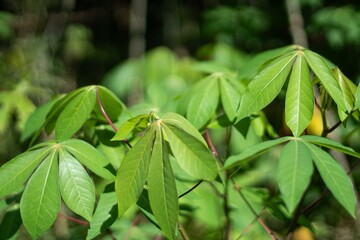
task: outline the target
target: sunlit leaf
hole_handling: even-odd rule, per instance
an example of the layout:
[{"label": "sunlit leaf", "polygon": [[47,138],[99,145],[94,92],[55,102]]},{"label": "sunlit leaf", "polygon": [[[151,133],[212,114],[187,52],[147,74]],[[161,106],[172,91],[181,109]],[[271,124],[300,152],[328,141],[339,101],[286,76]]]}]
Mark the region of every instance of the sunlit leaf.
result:
[{"label": "sunlit leaf", "polygon": [[239,106],[241,96],[239,92],[237,90],[234,85],[232,85],[231,81],[227,79],[222,79],[218,82],[220,82],[220,94],[222,105],[226,114],[230,121],[234,120],[236,116],[236,111]]},{"label": "sunlit leaf", "polygon": [[54,149],[39,166],[30,178],[25,189],[20,202],[20,208],[22,220],[25,227],[33,238],[37,238],[47,230],[48,230],[55,221],[60,208],[60,194],[58,180],[58,158],[57,153]]},{"label": "sunlit leaf", "polygon": [[66,204],[72,211],[90,221],[92,216],[93,211],[95,206],[95,188],[93,182],[84,168],[71,154],[66,151],[60,150],[59,153],[59,182],[61,194],[63,199]]},{"label": "sunlit leaf", "polygon": [[200,141],[205,145],[207,145],[203,137],[199,132],[197,128],[192,125],[189,121],[180,115],[176,113],[166,113],[160,120],[166,124],[168,124],[173,125],[179,128],[198,139]]},{"label": "sunlit leaf", "polygon": [[204,79],[196,85],[194,90],[196,94],[192,96],[187,109],[187,118],[195,127],[200,128],[204,127],[211,119],[214,115],[219,101],[219,92],[218,81],[219,73],[215,73]]},{"label": "sunlit leaf", "polygon": [[351,216],[355,218],[355,214],[356,200],[355,194],[352,183],[349,177],[341,166],[336,160],[331,157],[331,155],[318,147],[310,143],[305,143],[307,147],[311,153],[313,160],[320,174],[326,185],[330,190],[334,196],[338,201],[348,212]]},{"label": "sunlit leaf", "polygon": [[254,112],[256,112],[262,109],[274,100],[275,98],[280,92],[288,76],[295,58],[295,53],[291,53],[278,59],[264,69],[257,75],[251,81],[242,97],[238,111],[238,121],[245,117]]},{"label": "sunlit leaf", "polygon": [[285,119],[288,126],[291,130],[294,136],[297,137],[305,130],[310,123],[313,115],[314,107],[314,96],[313,87],[312,83],[310,79],[310,73],[307,65],[302,53],[299,53],[297,58],[295,60],[292,71],[290,76],[289,83],[286,94],[285,107]]},{"label": "sunlit leaf", "polygon": [[93,86],[87,88],[68,103],[60,114],[56,122],[55,127],[55,136],[58,141],[66,140],[72,137],[72,135],[76,133],[82,126],[89,117],[94,108],[96,100],[96,94],[95,87]]},{"label": "sunlit leaf", "polygon": [[118,202],[118,211],[119,217],[123,215],[127,209],[135,203],[139,197],[143,189],[147,177],[150,157],[154,142],[155,134],[154,128],[151,128],[136,144],[133,148],[131,148],[123,160],[118,170],[115,182],[115,186],[116,194]]},{"label": "sunlit leaf", "polygon": [[277,176],[278,176],[279,187],[283,197],[285,203],[290,213],[293,213],[302,197],[310,182],[313,171],[313,164],[311,159],[311,155],[309,151],[305,145],[299,140],[293,140],[286,144],[281,154],[279,161]]},{"label": "sunlit leaf", "polygon": [[351,109],[346,107],[345,100],[338,82],[337,81],[332,71],[328,65],[322,57],[316,53],[313,52],[309,50],[304,50],[304,55],[308,64],[309,65],[311,69],[318,78],[322,85],[330,95],[334,101],[335,101],[339,108],[340,108],[344,111],[351,111]]},{"label": "sunlit leaf", "polygon": [[49,148],[42,148],[34,150],[25,152],[17,156],[0,167],[0,198],[8,195],[12,193],[20,188],[24,182],[28,179],[31,174],[40,163],[49,153]]},{"label": "sunlit leaf", "polygon": [[97,175],[109,180],[114,180],[115,176],[105,167],[109,167],[109,162],[102,153],[101,153],[95,148],[91,145],[81,140],[75,139],[70,139],[62,142],[62,146],[70,153],[79,161]]},{"label": "sunlit leaf", "polygon": [[147,114],[141,114],[128,120],[123,123],[118,129],[118,130],[115,135],[111,140],[123,140],[129,136],[130,134],[134,129],[141,121],[143,119],[147,117],[149,115]]},{"label": "sunlit leaf", "polygon": [[255,158],[264,153],[270,149],[285,142],[290,140],[291,138],[287,137],[283,137],[278,139],[266,141],[252,146],[248,148],[247,148],[241,153],[237,155],[230,156],[225,162],[224,167],[224,169],[228,169],[239,166],[242,166],[248,163],[248,161]]},{"label": "sunlit leaf", "polygon": [[239,72],[238,77],[240,79],[251,79],[263,69],[273,60],[291,51],[293,51],[296,46],[287,46],[281,48],[273,49],[263,52],[260,53],[256,55],[244,64]]},{"label": "sunlit leaf", "polygon": [[341,143],[331,140],[331,139],[318,136],[310,135],[303,135],[305,136],[301,136],[301,139],[307,142],[308,142],[324,147],[328,148],[345,153],[345,154],[353,156],[357,158],[360,158],[360,153],[358,153],[351,148],[343,145]]},{"label": "sunlit leaf", "polygon": [[172,125],[168,124],[163,124],[163,129],[166,136],[169,142],[171,150],[174,156],[177,160],[180,166],[190,175],[196,178],[201,179],[210,180],[214,180],[217,175],[217,166],[216,161],[213,155],[205,145],[196,138],[191,135]]},{"label": "sunlit leaf", "polygon": [[178,216],[178,196],[176,188],[175,179],[166,147],[162,136],[161,127],[158,125],[156,132],[156,136],[150,160],[148,179],[148,191],[150,203],[153,214],[166,237],[170,239],[175,239],[175,233]]}]

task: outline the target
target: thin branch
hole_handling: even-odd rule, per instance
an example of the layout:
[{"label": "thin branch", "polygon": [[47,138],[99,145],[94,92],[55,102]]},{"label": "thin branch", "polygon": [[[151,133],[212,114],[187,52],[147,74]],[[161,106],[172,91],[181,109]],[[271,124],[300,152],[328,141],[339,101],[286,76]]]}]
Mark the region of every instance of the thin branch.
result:
[{"label": "thin branch", "polygon": [[234,187],[240,195],[252,213],[256,216],[258,221],[262,226],[268,234],[273,240],[278,240],[278,239],[272,231],[266,224],[262,219],[260,216],[251,205],[250,203],[245,196],[241,191],[240,187],[239,186],[235,181],[235,180],[231,178],[232,182],[234,186]]},{"label": "thin branch", "polygon": [[[105,110],[102,105],[101,98],[100,100],[100,95],[98,90],[98,86],[96,86],[96,95],[98,104],[101,111],[101,112],[107,121],[114,130],[116,133],[118,130],[114,124],[108,116]],[[126,138],[122,140],[126,143],[129,148],[133,148],[132,147],[128,140]]]},{"label": "thin branch", "polygon": [[63,217],[75,223],[86,226],[89,226],[89,223],[85,221],[80,220],[66,215],[61,213],[59,213],[58,216]]},{"label": "thin branch", "polygon": [[179,231],[182,236],[184,240],[190,240],[190,239],[183,226],[181,225],[183,224],[178,223],[178,227]]},{"label": "thin branch", "polygon": [[185,192],[178,196],[178,198],[182,198],[183,197],[194,190],[195,189],[204,181],[202,180],[199,181],[191,188]]}]

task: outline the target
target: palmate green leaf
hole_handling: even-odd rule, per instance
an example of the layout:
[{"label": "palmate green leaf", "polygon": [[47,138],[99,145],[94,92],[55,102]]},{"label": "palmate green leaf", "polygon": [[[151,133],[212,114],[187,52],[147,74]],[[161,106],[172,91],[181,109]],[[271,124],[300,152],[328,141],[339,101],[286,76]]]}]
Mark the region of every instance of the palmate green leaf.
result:
[{"label": "palmate green leaf", "polygon": [[58,180],[58,155],[56,150],[54,149],[39,166],[30,178],[24,191],[20,203],[20,210],[23,223],[25,227],[33,238],[35,239],[45,232],[55,221],[60,208],[61,199],[60,194]]},{"label": "palmate green leaf", "polygon": [[179,212],[178,207],[178,196],[176,188],[175,177],[171,166],[169,157],[164,140],[163,139],[160,123],[156,130],[156,136],[150,160],[148,179],[148,191],[151,208],[157,222],[168,239],[175,239],[175,234],[178,216]]},{"label": "palmate green leaf", "polygon": [[4,197],[12,193],[20,188],[24,182],[28,179],[31,174],[40,163],[49,153],[50,149],[45,147],[43,148],[32,150],[25,152],[17,156],[13,159],[1,166],[0,171],[0,198]]},{"label": "palmate green leaf", "polygon": [[241,96],[240,94],[230,80],[226,79],[222,79],[218,82],[220,82],[220,94],[222,105],[226,114],[230,121],[233,121],[236,117],[236,111],[239,106]]},{"label": "palmate green leaf", "polygon": [[75,139],[69,139],[62,142],[64,149],[70,153],[79,161],[93,172],[99,176],[104,178],[108,180],[114,180],[115,176],[105,167],[109,167],[109,162],[102,153],[101,153],[95,148],[91,145],[81,140]]},{"label": "palmate green leaf", "polygon": [[204,139],[200,133],[199,133],[198,129],[193,126],[189,121],[180,115],[176,113],[166,113],[161,119],[162,122],[166,124],[169,124],[181,129],[191,135],[196,138],[205,145],[207,145],[206,141]]},{"label": "palmate green leaf", "polygon": [[122,216],[128,208],[136,202],[140,195],[143,189],[147,177],[150,157],[154,142],[155,136],[155,128],[150,128],[141,139],[137,142],[133,148],[131,148],[123,160],[118,170],[115,182],[115,186],[116,194],[118,202],[118,212],[119,216]]},{"label": "palmate green leaf", "polygon": [[302,197],[310,182],[313,171],[313,166],[310,152],[301,140],[293,140],[286,144],[281,154],[279,161],[278,170],[277,174],[279,185],[280,190],[283,196],[284,201],[290,213],[293,213]]},{"label": "palmate green leaf", "polygon": [[117,140],[123,140],[129,136],[132,131],[133,133],[134,128],[142,121],[142,119],[146,118],[149,114],[141,114],[128,120],[121,125],[120,126],[114,137],[111,139],[112,141]]},{"label": "palmate green leaf", "polygon": [[352,108],[348,108],[345,103],[345,98],[340,87],[338,82],[335,77],[332,71],[324,59],[319,55],[309,50],[304,50],[304,55],[308,64],[323,86],[341,110],[350,112]]},{"label": "palmate green leaf", "polygon": [[285,118],[287,126],[290,128],[294,136],[296,137],[300,136],[303,131],[307,128],[311,121],[313,115],[314,107],[314,94],[313,87],[312,83],[310,79],[310,73],[308,67],[304,58],[302,52],[300,52],[295,60],[292,71],[290,77],[288,86],[286,94],[285,107]]},{"label": "palmate green leaf", "polygon": [[349,147],[343,145],[337,142],[330,139],[318,136],[310,135],[303,135],[305,136],[301,136],[301,139],[307,142],[331,149],[345,153],[345,154],[353,156],[357,158],[360,158],[360,153],[358,153],[353,149]]},{"label": "palmate green leaf", "polygon": [[109,226],[116,220],[118,215],[117,212],[117,204],[116,193],[113,191],[108,191],[110,192],[105,192],[101,194],[95,211],[91,221],[90,223],[90,227],[88,231],[86,239],[88,240],[93,239],[108,229]]},{"label": "palmate green leaf", "polygon": [[247,164],[250,160],[255,158],[264,153],[270,149],[287,141],[291,140],[291,138],[289,137],[284,137],[273,140],[266,141],[252,146],[248,148],[241,153],[230,157],[226,160],[223,168],[225,169],[229,169]]},{"label": "palmate green leaf", "polygon": [[260,110],[272,102],[275,98],[280,92],[288,76],[292,66],[292,64],[296,56],[296,52],[288,54],[278,59],[261,71],[249,84],[245,92],[242,97],[238,111],[238,121],[252,113]]},{"label": "palmate green leaf", "polygon": [[55,128],[55,134],[56,140],[61,141],[71,138],[73,134],[77,132],[89,117],[94,108],[96,101],[96,89],[95,85],[90,87],[87,87],[84,91],[80,93],[66,105],[56,121]]},{"label": "palmate green leaf", "polygon": [[218,105],[219,99],[219,88],[217,79],[221,76],[219,73],[215,73],[200,81],[195,87],[194,92],[195,90],[195,95],[193,95],[188,105],[187,110],[187,118],[195,127],[200,128],[204,127],[211,119],[214,115],[216,111]]},{"label": "palmate green leaf", "polygon": [[209,180],[213,180],[216,178],[218,170],[216,160],[213,155],[205,145],[196,138],[186,132],[183,131],[175,126],[168,124],[162,124],[162,128],[167,139],[170,145],[171,150],[174,156],[177,160],[180,166],[190,175],[196,178],[200,179]]},{"label": "palmate green leaf", "polygon": [[351,216],[355,218],[356,198],[352,183],[349,177],[341,166],[336,160],[331,157],[331,155],[318,147],[310,143],[304,142],[307,147],[311,153],[314,162],[320,174],[326,185],[340,204],[346,209]]},{"label": "palmate green leaf", "polygon": [[93,211],[95,206],[95,188],[93,183],[90,177],[82,165],[69,153],[67,151],[59,150],[59,179],[60,191],[63,199],[66,204],[72,211],[90,221],[92,216]]}]

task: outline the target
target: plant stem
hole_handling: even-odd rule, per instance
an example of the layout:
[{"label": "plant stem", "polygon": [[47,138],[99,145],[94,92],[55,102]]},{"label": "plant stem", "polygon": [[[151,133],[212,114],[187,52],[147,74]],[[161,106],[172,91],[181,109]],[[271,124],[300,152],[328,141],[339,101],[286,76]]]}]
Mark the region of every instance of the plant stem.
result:
[{"label": "plant stem", "polygon": [[[116,133],[118,130],[114,124],[108,116],[104,108],[103,108],[99,93],[98,88],[98,86],[96,86],[96,95],[98,104],[101,111],[101,112],[107,121],[114,130]],[[132,147],[128,140],[126,138],[124,139],[123,140],[128,147],[131,148],[132,148]]]},{"label": "plant stem", "polygon": [[64,214],[61,213],[57,214],[61,217],[63,217],[75,223],[86,226],[89,226],[89,223],[85,221],[80,220],[72,217],[70,217]]},{"label": "plant stem", "polygon": [[251,205],[250,203],[245,196],[241,191],[240,187],[239,186],[235,181],[235,180],[231,178],[232,184],[233,182],[234,187],[240,195],[252,213],[256,216],[258,221],[262,226],[268,234],[273,240],[278,240],[278,239],[272,231],[266,224],[262,219],[260,216]]},{"label": "plant stem", "polygon": [[179,231],[182,236],[184,240],[190,240],[190,239],[187,234],[183,226],[181,225],[183,224],[178,223],[178,227]]},{"label": "plant stem", "polygon": [[191,188],[185,192],[178,196],[178,198],[181,198],[191,192],[199,186],[203,181],[204,180],[201,180],[199,181]]}]

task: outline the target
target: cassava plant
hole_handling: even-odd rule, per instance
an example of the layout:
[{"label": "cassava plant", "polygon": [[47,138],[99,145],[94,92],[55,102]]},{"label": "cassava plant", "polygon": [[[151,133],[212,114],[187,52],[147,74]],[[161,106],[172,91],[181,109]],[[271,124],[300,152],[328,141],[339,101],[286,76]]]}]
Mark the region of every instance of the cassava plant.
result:
[{"label": "cassava plant", "polygon": [[[64,214],[60,208],[62,203],[75,214],[68,219],[83,223],[87,229],[86,240],[108,235],[129,238],[131,225],[120,234],[113,225],[123,219],[133,219],[132,225],[140,225],[138,218],[144,215],[154,230],[152,234],[140,236],[153,237],[160,234],[169,239],[234,239],[259,237],[271,239],[278,239],[290,236],[300,226],[304,226],[316,235],[319,231],[312,224],[317,219],[308,214],[330,203],[337,209],[344,209],[350,217],[356,218],[356,192],[350,176],[354,168],[347,171],[329,152],[329,148],[349,156],[346,162],[360,159],[360,153],[327,136],[335,130],[353,125],[345,123],[358,121],[358,109],[360,105],[360,91],[340,70],[325,58],[316,53],[297,45],[293,45],[259,54],[246,63],[238,72],[210,63],[197,63],[196,69],[205,72],[204,78],[183,88],[179,95],[173,97],[170,112],[165,107],[148,111],[148,107],[128,108],[114,93],[102,86],[87,86],[58,97],[37,109],[28,120],[23,136],[31,144],[27,150],[0,167],[0,197],[6,200],[5,214],[12,214],[21,220],[10,223],[9,217],[4,217],[1,226],[11,226],[3,238],[10,238],[22,223],[32,238],[40,238],[54,223],[59,216]],[[269,174],[276,179],[276,185],[251,181],[245,177],[262,161],[268,161],[267,167],[278,170]],[[284,121],[283,130],[273,128],[267,119],[273,110],[269,104],[273,102],[280,102]],[[309,126],[314,118],[314,112],[321,112],[321,135],[310,135]],[[322,202],[329,192],[338,203]],[[202,211],[217,213],[207,219],[200,217]],[[330,115],[336,121],[332,127],[327,119]],[[162,86],[152,83],[149,89]],[[201,227],[207,221],[207,230]],[[320,188],[318,182],[325,183]]]}]

